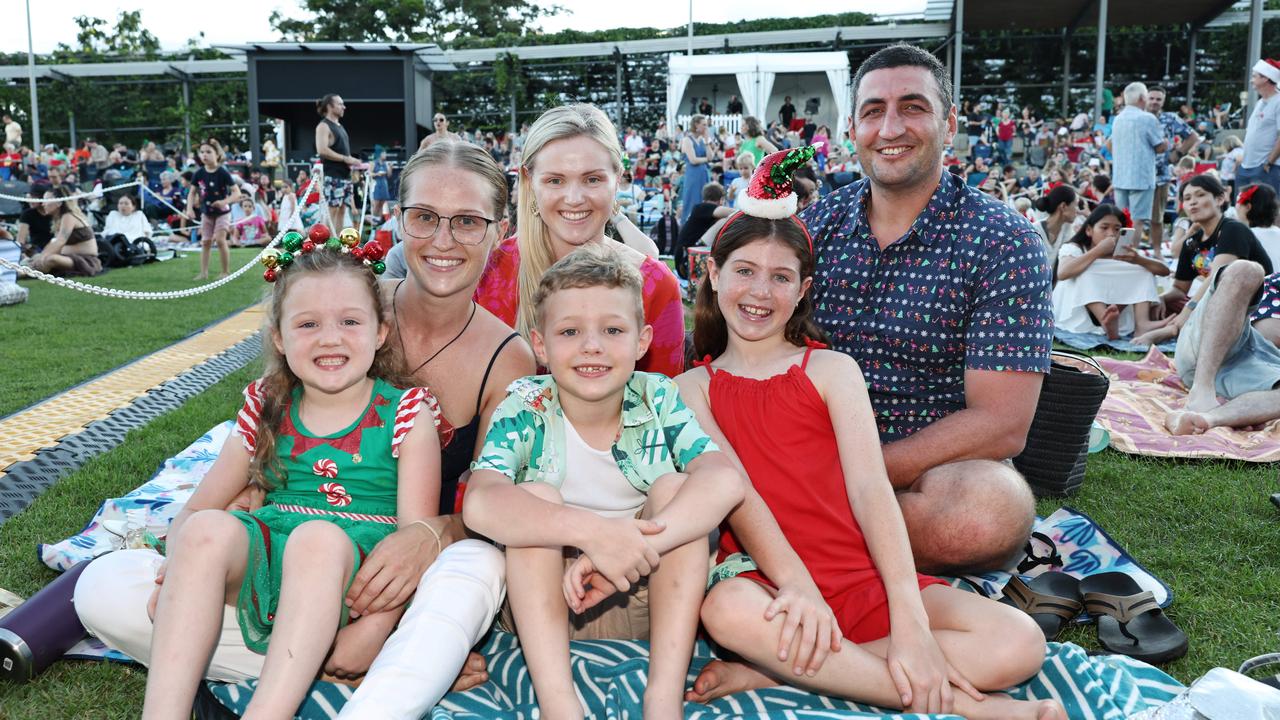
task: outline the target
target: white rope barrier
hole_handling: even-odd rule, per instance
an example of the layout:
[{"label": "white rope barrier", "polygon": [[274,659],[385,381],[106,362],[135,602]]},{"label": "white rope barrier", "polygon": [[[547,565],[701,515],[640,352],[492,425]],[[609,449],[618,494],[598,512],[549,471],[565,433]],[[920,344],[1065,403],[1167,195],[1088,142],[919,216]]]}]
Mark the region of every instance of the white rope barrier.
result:
[{"label": "white rope barrier", "polygon": [[144,184],[140,187],[147,193],[149,193],[161,203],[178,214],[178,215],[194,222],[195,218],[191,215],[169,203],[164,197],[152,190]]},{"label": "white rope barrier", "polygon": [[[260,258],[280,242],[289,229],[281,228],[274,238],[249,262],[231,274],[205,285],[177,291],[142,291],[122,290],[89,284],[49,274],[0,258],[0,266],[7,267],[21,274],[63,287],[106,297],[142,300],[167,300],[188,297],[204,293],[231,282],[259,263]],[[303,195],[304,201],[321,177],[322,170],[317,169],[314,174]]]},{"label": "white rope barrier", "polygon": [[0,199],[24,202],[56,203],[87,198],[101,198],[104,194],[118,189],[130,187],[137,185],[142,185],[141,181],[133,181],[105,188],[97,186],[91,191],[68,196],[48,199],[0,194]]}]

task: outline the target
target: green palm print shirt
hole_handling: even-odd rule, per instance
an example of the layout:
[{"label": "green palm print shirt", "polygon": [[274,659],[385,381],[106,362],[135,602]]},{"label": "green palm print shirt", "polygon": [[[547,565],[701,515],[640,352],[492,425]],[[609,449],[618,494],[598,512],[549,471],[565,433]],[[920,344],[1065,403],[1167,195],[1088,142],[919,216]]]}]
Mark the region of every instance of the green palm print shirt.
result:
[{"label": "green palm print shirt", "polygon": [[[702,453],[719,450],[699,425],[693,412],[683,403],[673,382],[664,375],[635,371],[625,386],[621,414],[621,431],[612,446],[612,456],[625,477],[640,493],[647,493],[654,482],[664,474],[681,471]],[[565,477],[565,418],[559,402],[557,385],[551,375],[523,377],[508,386],[508,396],[495,411],[481,452],[471,470],[496,470],[517,483],[541,481],[559,488]]]}]

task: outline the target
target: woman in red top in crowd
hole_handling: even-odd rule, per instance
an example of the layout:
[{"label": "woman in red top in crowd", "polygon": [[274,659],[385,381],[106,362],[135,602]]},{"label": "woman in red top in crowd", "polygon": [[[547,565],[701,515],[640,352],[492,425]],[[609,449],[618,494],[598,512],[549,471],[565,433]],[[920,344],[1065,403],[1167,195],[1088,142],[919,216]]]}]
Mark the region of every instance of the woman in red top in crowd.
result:
[{"label": "woman in red top in crowd", "polygon": [[[555,108],[544,113],[530,128],[525,145],[517,205],[518,235],[507,239],[493,250],[474,297],[482,306],[526,336],[534,324],[532,297],[542,275],[553,263],[588,242],[615,242],[605,237],[604,227],[614,213],[614,200],[622,167],[622,153],[613,124],[599,109],[586,103]],[[644,294],[645,322],[653,327],[653,340],[648,351],[636,369],[673,376],[683,371],[684,320],[679,285],[673,273],[664,263],[626,246],[623,251],[634,260],[645,279]]]}]

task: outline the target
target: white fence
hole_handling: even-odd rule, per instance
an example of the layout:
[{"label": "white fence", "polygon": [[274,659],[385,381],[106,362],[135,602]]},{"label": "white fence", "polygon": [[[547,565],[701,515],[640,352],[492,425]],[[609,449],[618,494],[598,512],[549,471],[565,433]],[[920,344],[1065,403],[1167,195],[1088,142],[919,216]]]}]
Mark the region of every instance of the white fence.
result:
[{"label": "white fence", "polygon": [[[730,135],[741,131],[742,121],[743,116],[738,114],[714,114],[706,117],[708,118],[709,126],[714,134],[718,134],[720,128],[724,127]],[[686,114],[676,116],[676,123],[686,130],[689,130],[692,115]]]}]

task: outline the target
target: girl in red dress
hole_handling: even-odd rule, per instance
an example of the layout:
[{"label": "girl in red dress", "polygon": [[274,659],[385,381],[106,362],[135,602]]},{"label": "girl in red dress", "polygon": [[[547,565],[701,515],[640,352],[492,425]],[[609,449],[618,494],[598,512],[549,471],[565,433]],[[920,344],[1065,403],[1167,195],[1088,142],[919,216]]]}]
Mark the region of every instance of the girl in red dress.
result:
[{"label": "girl in red dress", "polygon": [[812,147],[765,158],[748,191],[754,199],[725,225],[713,246],[695,309],[694,346],[707,361],[677,378],[682,396],[717,443],[740,462],[754,489],[727,521],[701,618],[711,637],[745,663],[712,663],[686,698],[698,702],[739,690],[785,682],[817,692],[881,706],[921,712],[954,712],[970,718],[1066,718],[1056,701],[1023,701],[981,692],[1014,686],[1036,674],[1043,662],[1046,642],[1033,621],[1020,611],[916,573],[905,524],[885,470],[869,399],[858,365],[847,355],[824,349],[822,332],[811,320],[810,288],[815,262],[810,235],[797,217],[789,180],[779,183],[773,165],[793,166],[808,161]]}]

